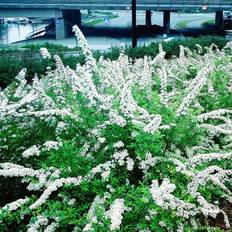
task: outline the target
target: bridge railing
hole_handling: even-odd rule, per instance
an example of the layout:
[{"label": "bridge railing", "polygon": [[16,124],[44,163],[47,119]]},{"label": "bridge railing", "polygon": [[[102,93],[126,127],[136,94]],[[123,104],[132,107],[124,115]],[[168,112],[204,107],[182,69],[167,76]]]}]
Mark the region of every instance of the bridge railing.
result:
[{"label": "bridge railing", "polygon": [[[106,6],[111,5],[126,6],[130,6],[131,4],[131,0],[0,0],[0,5],[1,5],[5,4],[6,6],[11,4],[24,5],[34,5],[32,4],[39,5],[65,5],[69,4],[93,6],[100,5]],[[198,6],[202,5],[215,6],[223,6],[223,5],[232,7],[232,0],[137,0],[137,4],[139,5],[156,6],[166,5],[171,6],[169,5],[175,6],[179,5],[184,6]]]}]

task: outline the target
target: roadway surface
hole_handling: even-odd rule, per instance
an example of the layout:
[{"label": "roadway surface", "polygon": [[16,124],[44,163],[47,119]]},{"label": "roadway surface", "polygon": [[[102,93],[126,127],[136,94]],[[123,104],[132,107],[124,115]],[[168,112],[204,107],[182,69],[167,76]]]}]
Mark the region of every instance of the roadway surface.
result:
[{"label": "roadway surface", "polygon": [[[171,29],[184,29],[184,28],[181,27],[181,23],[186,24],[187,28],[186,29],[191,28],[201,28],[203,23],[209,20],[214,19],[215,15],[214,13],[178,13],[172,12],[171,15],[170,25]],[[119,17],[114,19],[110,21],[109,27],[112,28],[120,28],[131,27],[131,15],[130,11],[114,11],[114,14],[118,14]],[[162,26],[163,22],[163,13],[161,12],[153,12],[152,15],[152,23],[157,25]],[[145,12],[143,11],[138,11],[137,16],[137,25],[144,25],[145,23]],[[104,22],[96,25],[96,27],[101,27],[105,26]]]}]

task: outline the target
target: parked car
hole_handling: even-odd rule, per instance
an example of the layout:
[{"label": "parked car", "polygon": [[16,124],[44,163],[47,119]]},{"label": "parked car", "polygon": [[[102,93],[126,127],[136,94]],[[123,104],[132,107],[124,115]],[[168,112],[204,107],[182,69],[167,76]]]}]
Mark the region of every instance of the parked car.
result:
[{"label": "parked car", "polygon": [[232,12],[230,11],[225,11],[224,10],[223,15],[224,20],[232,19]]},{"label": "parked car", "polygon": [[223,14],[224,28],[227,29],[232,29],[232,12],[230,11],[224,11]]}]

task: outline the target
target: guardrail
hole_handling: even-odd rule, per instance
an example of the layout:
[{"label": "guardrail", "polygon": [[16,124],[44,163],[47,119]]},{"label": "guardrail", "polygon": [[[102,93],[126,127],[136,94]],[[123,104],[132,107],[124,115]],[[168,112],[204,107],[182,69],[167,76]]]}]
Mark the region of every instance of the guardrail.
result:
[{"label": "guardrail", "polygon": [[26,39],[30,39],[38,37],[44,35],[44,34],[52,31],[53,29],[54,31],[55,25],[56,24],[52,24],[42,27],[39,28],[29,33],[26,37]]},{"label": "guardrail", "polygon": [[[39,6],[42,8],[50,8],[52,7],[61,9],[63,7],[65,8],[75,6],[75,8],[79,7],[81,9],[86,8],[84,9],[89,9],[93,8],[97,9],[101,7],[105,7],[122,9],[127,8],[131,6],[131,0],[0,0],[0,8],[5,8],[14,7],[18,8],[23,7],[37,8]],[[146,7],[160,7],[165,6],[170,8],[181,7],[187,8],[205,6],[213,8],[221,8],[232,9],[232,0],[137,0],[137,5],[138,9]]]},{"label": "guardrail", "polygon": [[[0,0],[0,3],[13,4],[65,4],[71,4],[84,5],[88,4],[93,5],[109,5],[113,4],[118,5],[129,5],[131,4],[131,0]],[[137,0],[137,4],[140,5],[147,5],[168,4],[179,4],[186,5],[184,4],[191,5],[200,5],[204,4],[213,5],[217,4],[220,5],[226,4],[227,5],[232,5],[232,0]]]}]

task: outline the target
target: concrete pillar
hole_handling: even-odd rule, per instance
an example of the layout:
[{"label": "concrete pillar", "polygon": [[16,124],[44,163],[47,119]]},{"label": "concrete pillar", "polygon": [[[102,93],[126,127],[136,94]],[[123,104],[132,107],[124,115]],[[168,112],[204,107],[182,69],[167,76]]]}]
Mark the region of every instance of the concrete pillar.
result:
[{"label": "concrete pillar", "polygon": [[151,20],[152,15],[151,10],[146,10],[146,26],[149,27],[152,25],[152,18]]},{"label": "concrete pillar", "polygon": [[56,39],[58,40],[66,38],[70,35],[72,34],[72,27],[75,25],[81,26],[81,14],[80,10],[62,10],[62,17],[56,19],[55,21],[56,35]]},{"label": "concrete pillar", "polygon": [[167,10],[163,11],[163,22],[164,32],[168,34],[169,32],[170,34],[170,10]]},{"label": "concrete pillar", "polygon": [[223,21],[223,11],[216,11],[215,20],[215,25],[217,32],[221,32],[224,28]]},{"label": "concrete pillar", "polygon": [[68,26],[64,18],[58,18],[56,19],[55,20],[55,24],[56,40],[58,40],[65,39],[68,35]]}]

